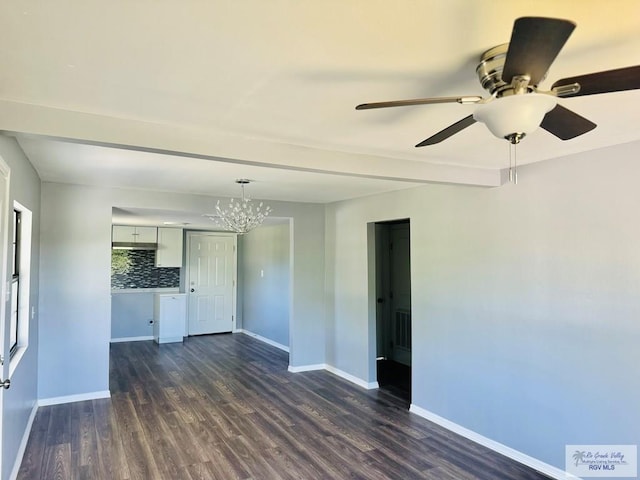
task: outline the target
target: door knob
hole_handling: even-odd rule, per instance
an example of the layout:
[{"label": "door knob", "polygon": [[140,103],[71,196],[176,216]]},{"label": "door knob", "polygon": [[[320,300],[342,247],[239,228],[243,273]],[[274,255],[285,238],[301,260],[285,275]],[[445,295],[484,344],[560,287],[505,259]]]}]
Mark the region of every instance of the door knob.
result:
[{"label": "door knob", "polygon": [[191,293],[195,292],[195,290],[196,289],[192,288],[190,290]]},{"label": "door knob", "polygon": [[10,379],[6,379],[0,383],[0,386],[4,388],[5,389],[9,389],[11,384]]}]

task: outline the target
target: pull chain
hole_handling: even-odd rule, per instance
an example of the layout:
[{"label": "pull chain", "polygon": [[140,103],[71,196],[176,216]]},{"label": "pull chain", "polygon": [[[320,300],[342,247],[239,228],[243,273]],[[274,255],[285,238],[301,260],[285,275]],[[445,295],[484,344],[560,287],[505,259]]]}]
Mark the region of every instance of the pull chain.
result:
[{"label": "pull chain", "polygon": [[514,144],[513,147],[514,168],[513,178],[513,182],[516,186],[518,182],[517,171],[517,144]]},{"label": "pull chain", "polygon": [[509,141],[509,181],[514,184],[517,184],[517,145],[522,137],[519,135],[515,134],[512,136],[507,138]]},{"label": "pull chain", "polygon": [[512,183],[513,183],[513,169],[512,150],[512,144],[510,143],[508,143],[509,149],[509,182]]}]

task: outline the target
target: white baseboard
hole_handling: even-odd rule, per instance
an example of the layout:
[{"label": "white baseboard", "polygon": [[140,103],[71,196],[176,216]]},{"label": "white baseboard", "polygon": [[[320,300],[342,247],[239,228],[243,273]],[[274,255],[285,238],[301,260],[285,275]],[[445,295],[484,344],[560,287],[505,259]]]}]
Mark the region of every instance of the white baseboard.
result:
[{"label": "white baseboard", "polygon": [[272,340],[250,331],[245,329],[237,329],[232,332],[235,333],[242,333],[263,342],[284,351],[289,353],[289,347],[279,343]]},{"label": "white baseboard", "polygon": [[315,365],[295,366],[288,366],[288,372],[296,373],[319,370],[325,370],[359,386],[366,389],[375,389],[379,388],[378,382],[367,382],[355,376],[330,365],[324,364],[313,364]]},{"label": "white baseboard", "polygon": [[330,372],[359,386],[368,390],[373,389],[379,388],[378,382],[367,382],[353,375],[336,368],[328,364],[325,369]]},{"label": "white baseboard", "polygon": [[18,476],[19,471],[24,455],[30,434],[32,427],[38,408],[38,404],[34,403],[33,407],[26,426],[25,430],[23,434],[13,467],[9,476],[9,480],[16,480]]},{"label": "white baseboard", "polygon": [[409,411],[437,424],[442,427],[505,456],[520,463],[558,480],[580,480],[579,478],[564,471],[505,445],[488,438],[427,410],[417,406],[415,404],[411,404]]},{"label": "white baseboard", "polygon": [[[320,370],[325,370],[351,382],[365,389],[375,389],[379,388],[378,382],[367,382],[355,376],[329,365],[323,363],[321,364],[317,364],[298,366],[289,365],[288,371],[292,373],[297,373]],[[232,333],[242,333],[256,339],[275,347],[287,352],[290,351],[288,347],[250,331],[245,329],[237,329]]]},{"label": "white baseboard", "polygon": [[181,343],[184,341],[184,337],[180,335],[180,336],[158,338],[156,341],[157,344],[176,343]]},{"label": "white baseboard", "polygon": [[109,343],[131,342],[138,341],[144,341],[153,340],[154,336],[139,336],[135,337],[112,338]]},{"label": "white baseboard", "polygon": [[325,364],[313,364],[315,365],[311,365],[295,366],[289,365],[288,370],[289,372],[294,373],[298,373],[310,371],[325,370],[326,370],[327,365]]},{"label": "white baseboard", "polygon": [[45,406],[76,402],[89,400],[106,398],[110,398],[111,395],[109,389],[104,391],[90,392],[89,393],[65,396],[46,398],[38,400],[38,406]]}]

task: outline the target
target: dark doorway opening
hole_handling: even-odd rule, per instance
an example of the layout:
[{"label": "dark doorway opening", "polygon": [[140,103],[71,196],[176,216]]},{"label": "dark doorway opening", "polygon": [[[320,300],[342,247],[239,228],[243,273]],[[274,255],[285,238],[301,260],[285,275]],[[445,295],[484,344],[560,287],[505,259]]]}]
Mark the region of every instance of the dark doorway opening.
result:
[{"label": "dark doorway opening", "polygon": [[376,267],[376,324],[377,380],[380,388],[385,389],[406,400],[411,403],[411,351],[412,347],[411,332],[411,286],[410,263],[410,220],[404,219],[387,222],[375,223]]}]

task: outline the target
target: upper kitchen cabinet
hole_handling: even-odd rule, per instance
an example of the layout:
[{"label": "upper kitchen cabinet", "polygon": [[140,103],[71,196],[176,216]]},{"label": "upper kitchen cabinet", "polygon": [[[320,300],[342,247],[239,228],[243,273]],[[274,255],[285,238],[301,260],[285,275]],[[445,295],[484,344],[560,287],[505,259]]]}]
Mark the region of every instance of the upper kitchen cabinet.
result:
[{"label": "upper kitchen cabinet", "polygon": [[114,225],[112,231],[112,242],[143,243],[152,243],[154,244],[158,241],[157,236],[157,227],[131,226]]},{"label": "upper kitchen cabinet", "polygon": [[158,247],[156,253],[156,267],[182,267],[183,251],[183,230],[179,228],[168,228],[160,227],[157,229],[158,239]]}]

